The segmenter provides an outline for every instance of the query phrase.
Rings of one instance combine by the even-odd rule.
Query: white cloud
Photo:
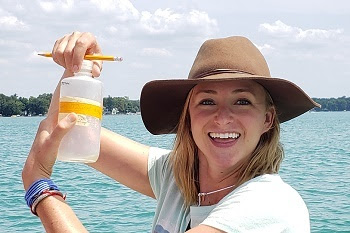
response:
[[[311,41],[316,39],[320,40],[324,39],[328,39],[337,38],[338,36],[339,35],[343,33],[345,31],[342,29],[329,30],[315,29],[310,29],[306,30],[300,30],[296,37],[297,40],[309,40]]]
[[[211,19],[207,13],[202,11],[194,10],[187,13],[174,13],[171,9],[167,8],[168,9],[157,9],[153,14],[147,11],[143,11],[141,14],[140,25],[147,33],[156,35],[163,34],[172,34],[181,32],[186,35],[190,34],[205,35],[210,35],[216,32],[217,23],[215,19]]]
[[[140,23],[141,27],[151,34],[158,34],[167,33],[165,34],[173,33],[175,28],[175,24],[179,23],[181,17],[180,14],[173,13],[170,9],[164,9],[166,10],[158,9],[153,14],[147,11],[143,11],[141,14]]]
[[[74,5],[74,0],[61,0],[59,1],[39,1],[39,5],[43,11],[44,10],[45,12],[49,12],[49,13],[54,11],[60,9],[64,11],[67,11],[72,9]]]
[[[164,9],[157,9],[153,12],[147,11],[142,11],[139,13],[135,8],[135,12],[130,8],[129,13],[123,11],[115,8],[112,3],[111,9],[116,9],[112,12],[115,14],[111,20],[113,23],[104,29],[112,35],[118,34],[121,37],[128,38],[131,34],[135,39],[135,35],[139,35],[137,37],[145,39],[145,36],[162,36],[162,38],[171,36],[175,34],[191,38],[206,38],[216,33],[218,29],[217,21],[209,17],[208,13],[203,11],[193,10],[185,12],[184,11],[180,12],[168,8]],[[122,17],[124,21],[129,14],[129,17],[127,21],[118,22]],[[96,5],[98,0],[92,0]],[[101,4],[101,9],[102,11],[105,7]],[[116,2],[116,0],[108,0],[112,2]]]
[[[210,19],[209,15],[205,12],[204,11],[192,10],[188,15],[187,17],[186,17],[188,21],[189,21],[191,25],[201,25],[204,23],[208,25],[217,26],[217,24],[216,20],[212,19]]]
[[[90,2],[96,6],[99,10],[105,13],[113,13],[119,19],[123,21],[125,21],[139,18],[139,12],[133,5],[129,0],[90,0]]]
[[[168,56],[172,56],[171,52],[167,50],[164,48],[144,48],[141,53],[142,55],[147,56],[159,56],[163,57]]]
[[[260,46],[256,44],[255,45],[260,51],[262,54],[267,55],[271,53],[275,48],[270,45],[265,43],[266,44],[264,44],[261,46]]]
[[[4,16],[0,17],[0,30],[4,30],[19,31],[25,31],[29,30],[29,26],[22,21],[17,18],[18,17],[12,16]]]
[[[297,42],[309,41],[311,42],[320,41],[337,38],[341,34],[345,31],[342,29],[332,29],[328,30],[322,29],[307,29],[303,30],[302,28],[290,26],[286,24],[279,20],[277,20],[273,24],[265,23],[259,25],[259,31],[264,32],[270,35],[277,37],[289,38]]]
[[[271,24],[267,23],[260,24],[259,31],[265,33],[268,44],[272,46],[273,50],[266,48],[258,48],[266,55],[273,51],[274,57],[278,56],[279,58],[288,57],[300,61],[311,61],[315,60],[327,62],[331,61],[338,62],[348,63],[345,53],[349,53],[349,48],[342,46],[350,40],[346,34],[344,34],[344,29],[329,29],[305,28],[288,25],[279,20],[278,20]]]
[[[293,28],[292,27],[285,24],[282,21],[278,20],[273,24],[265,23],[259,25],[259,30],[265,32],[272,34],[278,35],[282,35],[289,34],[293,32]]]

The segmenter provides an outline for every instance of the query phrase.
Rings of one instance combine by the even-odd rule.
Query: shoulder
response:
[[[161,148],[151,147],[149,151],[148,160],[148,168],[149,170],[153,168],[153,169],[160,166],[160,167],[164,167],[164,165],[168,164],[169,159],[171,151],[169,150],[163,149]]]
[[[217,206],[210,214],[208,220],[216,222],[218,221],[229,227],[235,226],[244,228],[246,227],[250,228],[255,226],[266,227],[266,229],[275,229],[288,230],[296,228],[301,229],[309,229],[309,216],[307,208],[303,200],[296,190],[282,180],[278,174],[267,174],[255,178],[243,184],[234,190],[219,202]],[[225,219],[222,222],[219,218]],[[302,230],[299,232],[308,232]]]
[[[266,174],[254,178],[244,183],[238,187],[225,197],[224,200],[233,197],[233,198],[242,195],[240,194],[244,194],[247,196],[244,198],[255,197],[261,197],[257,199],[266,198],[271,199],[277,197],[275,196],[280,196],[279,200],[281,200],[292,197],[296,199],[301,199],[301,198],[297,191],[288,184],[283,181],[281,177],[277,174]],[[289,196],[284,196],[280,194],[288,195]]]
[[[297,191],[288,184],[284,182],[278,174],[266,174],[255,178],[243,184],[226,196],[219,204],[219,206],[228,204],[228,205],[237,203],[245,208],[249,207],[251,209],[263,209],[268,208],[272,214],[276,214],[280,215],[282,211],[283,212],[288,212],[291,214],[290,210],[296,210],[296,212],[307,211],[306,205],[301,197]],[[268,210],[264,210],[265,213]]]

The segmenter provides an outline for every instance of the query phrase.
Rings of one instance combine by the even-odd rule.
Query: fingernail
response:
[[[76,65],[74,65],[73,68],[73,72],[78,72],[79,71],[79,67]]]
[[[76,121],[76,117],[75,114],[69,114],[68,116],[68,120],[72,123]]]

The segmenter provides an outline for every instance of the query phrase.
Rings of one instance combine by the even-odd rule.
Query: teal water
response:
[[[283,179],[295,188],[305,200],[310,212],[312,232],[350,232],[350,112],[325,112],[321,113],[307,113],[298,118],[282,124],[281,140],[284,146],[286,157],[282,165],[280,173]],[[155,204],[154,200],[134,192],[83,164],[77,164],[58,162],[53,173],[53,179],[67,195],[67,200],[86,227],[91,232],[149,232],[151,227]],[[39,219],[31,214],[23,199],[24,193],[21,180],[21,170],[42,117],[28,117],[8,118],[0,117],[0,157],[1,161],[0,178],[0,232],[45,232]],[[165,148],[171,148],[173,136],[153,136],[145,130],[140,115],[120,115],[116,116],[104,116],[103,126],[142,143]]]

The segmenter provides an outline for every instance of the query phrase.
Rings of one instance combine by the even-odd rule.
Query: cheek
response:
[[[266,131],[265,122],[265,116],[261,115],[263,114],[260,114],[256,115],[251,115],[244,118],[245,123],[244,124],[248,132],[250,132],[251,135],[254,135],[254,141],[256,141],[255,137],[256,138],[259,138],[256,140],[259,140],[261,135]]]
[[[190,122],[191,126],[190,124],[190,129],[194,138],[200,133],[202,128],[203,128],[202,124],[199,118],[191,118]],[[193,120],[194,119],[196,120]]]
[[[197,145],[200,144],[202,144],[203,140],[205,140],[205,135],[204,130],[205,132],[205,126],[207,123],[206,118],[201,115],[203,114],[192,112],[190,115],[190,122],[191,124],[190,128],[192,135],[193,139]]]

